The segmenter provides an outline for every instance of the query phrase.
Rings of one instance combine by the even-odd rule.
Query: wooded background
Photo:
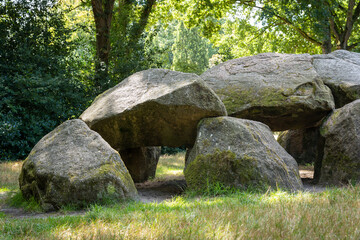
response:
[[[297,1],[278,0],[274,1],[196,0],[178,1],[174,0],[0,0],[0,161],[24,159],[38,140],[64,120],[75,118],[91,103],[95,96],[118,83],[135,72],[150,68],[163,68],[200,74],[209,68],[227,60],[265,52],[321,54],[340,49],[360,52],[360,33],[359,28],[360,0],[307,0]]]

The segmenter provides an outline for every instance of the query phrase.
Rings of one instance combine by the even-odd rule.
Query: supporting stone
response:
[[[155,176],[157,164],[160,157],[161,147],[144,147],[140,148],[137,148],[122,150],[119,152],[134,182],[138,183],[140,182],[144,182],[150,178],[154,178]]]

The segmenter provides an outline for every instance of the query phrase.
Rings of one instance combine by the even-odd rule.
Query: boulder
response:
[[[304,129],[290,130],[282,132],[277,139],[280,145],[296,160],[298,164],[302,164],[302,165],[315,163],[318,157],[319,153],[318,144],[319,138],[321,138],[319,128],[307,128],[309,129]]]
[[[329,54],[323,55],[318,55],[314,56],[314,61],[313,61],[315,69],[322,78],[324,82],[332,91],[335,100],[336,108],[340,108],[345,105],[357,99],[360,99],[360,53],[351,52],[344,50],[338,50]]]
[[[143,148],[128,149],[119,151],[120,155],[124,162],[131,176],[135,183],[144,182],[150,178],[154,178],[155,176],[157,164],[159,160],[161,152],[161,147],[141,147]]]
[[[292,191],[302,189],[302,183],[299,174],[297,163],[276,141],[269,127],[259,122],[229,117],[206,118],[199,123],[197,138],[195,144],[188,157],[185,172],[185,178],[190,189],[205,189],[210,185],[219,182],[223,185],[242,189],[250,187],[266,188],[270,185],[273,189],[278,187]]]
[[[321,134],[325,139],[324,151],[321,166],[320,183],[323,184],[336,184],[334,185],[346,184],[350,182],[360,182],[360,99],[348,104],[341,108],[335,110],[327,119],[323,124],[320,129]]]
[[[87,125],[81,120],[70,120],[63,123],[41,139],[32,150],[24,162],[19,179],[19,183],[22,194],[26,198],[33,197],[40,202],[41,206],[46,210],[59,209],[62,205],[71,204],[82,205],[101,200],[109,197],[119,199],[136,199],[138,195],[134,183],[119,154],[106,143],[99,134],[89,129]]]
[[[119,84],[98,96],[92,104],[92,105],[79,117],[87,123],[89,127],[97,132],[114,148],[120,150],[150,146],[166,146],[175,147],[183,145],[193,145],[196,135],[196,127],[199,121],[205,117],[209,117],[226,115],[225,107],[219,98],[204,82],[200,77],[194,74],[184,73],[161,69],[151,69],[133,74]]]
[[[328,114],[334,107],[334,102],[330,89],[324,84],[312,65],[313,57],[307,54],[299,54],[301,55],[289,54],[266,53],[232,60],[220,64],[210,69],[200,76],[219,96],[225,105],[229,115],[234,117],[243,118],[259,121],[268,125],[274,131],[282,131],[290,129],[299,129],[313,127],[318,125],[320,120]]]

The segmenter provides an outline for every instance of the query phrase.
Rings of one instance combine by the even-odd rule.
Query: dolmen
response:
[[[161,146],[177,147],[184,146],[188,148],[184,173],[189,188],[200,190],[216,184],[239,189],[256,188],[260,189],[279,188],[290,191],[297,191],[303,188],[297,164],[315,164],[315,178],[320,184],[335,185],[360,182],[360,54],[341,50],[326,55],[290,54],[267,53],[231,60],[217,65],[200,75],[161,69],[150,69],[133,74],[112,88],[99,95],[77,120],[66,121],[40,140],[33,149],[25,161],[20,176],[20,188],[25,198],[33,197],[46,209],[57,209],[66,204],[84,205],[111,197],[118,199],[139,199],[134,183],[145,181],[155,176],[156,166],[159,159]],[[280,134],[279,143],[274,138],[273,131],[287,131]]]

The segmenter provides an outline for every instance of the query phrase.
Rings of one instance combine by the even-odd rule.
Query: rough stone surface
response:
[[[225,107],[219,98],[204,82],[201,78],[194,74],[184,73],[161,69],[151,69],[134,74],[96,98],[92,105],[79,117],[89,125],[89,127],[97,132],[114,148],[119,150],[150,146],[162,146],[177,147],[183,145],[187,145],[191,146],[194,142],[196,135],[196,127],[199,121],[205,117],[221,116],[226,115]]]
[[[57,209],[63,205],[68,204],[74,204],[81,205],[111,197],[119,199],[137,199],[137,191],[129,173],[121,159],[117,151],[111,148],[109,144],[104,141],[99,134],[89,129],[87,125],[81,120],[69,120],[59,126],[40,140],[32,150],[24,162],[19,180],[20,188],[25,198],[33,197],[38,200],[45,210]]]
[[[346,184],[350,182],[360,182],[360,100],[356,100],[333,112],[324,123],[320,129],[321,135],[325,138],[324,153],[321,165],[320,183],[325,184]]]
[[[294,54],[286,54],[267,53],[254,56],[231,60],[213,67],[200,76],[219,96],[225,105],[230,116],[255,120],[265,123],[274,131],[282,131],[290,129],[297,129],[313,127],[334,108],[334,102],[330,89],[324,84],[312,65],[313,57],[307,54],[296,55]]]
[[[141,148],[129,149],[119,151],[120,154],[131,176],[135,183],[144,182],[150,178],[154,178],[155,176],[157,164],[159,160],[161,152],[161,147],[145,147]]]
[[[319,154],[318,147],[318,143],[320,136],[321,138],[319,128],[307,128],[309,129],[304,129],[290,130],[282,132],[277,139],[279,143],[290,155],[294,157],[298,164],[302,164],[302,165],[315,163],[317,158]]]
[[[313,61],[315,69],[322,78],[324,82],[332,91],[336,104],[336,108],[339,108],[357,99],[360,99],[360,53],[351,52],[344,50],[338,50],[326,55],[318,55],[314,56],[314,61]]]
[[[188,157],[187,164],[185,171],[185,178],[190,188],[197,189],[206,189],[208,184],[213,184],[220,182],[226,186],[230,186],[238,188],[257,187],[266,189],[269,186],[276,188],[278,187],[289,190],[297,190],[302,189],[302,183],[299,174],[297,163],[277,142],[268,126],[258,122],[229,117],[206,118],[199,123],[197,138],[195,144]]]

